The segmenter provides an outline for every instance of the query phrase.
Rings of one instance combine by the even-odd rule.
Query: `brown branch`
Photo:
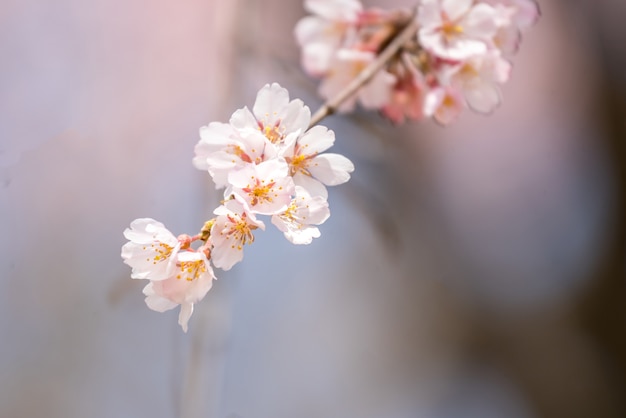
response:
[[[313,115],[310,122],[309,127],[310,128],[317,124],[324,118],[334,113],[341,104],[352,96],[365,84],[385,65],[394,57],[397,53],[416,33],[418,29],[418,25],[415,18],[416,12],[415,8],[408,23],[398,34],[378,56],[378,57],[359,73],[357,77],[335,96],[324,103]]]

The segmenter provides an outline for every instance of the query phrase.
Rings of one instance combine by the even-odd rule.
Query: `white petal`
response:
[[[188,322],[193,312],[193,307],[195,306],[191,303],[183,303],[180,310],[178,322],[181,326],[185,334],[188,330]]]
[[[255,116],[257,120],[263,120],[267,115],[271,115],[275,112],[277,112],[288,105],[289,101],[289,95],[288,91],[277,83],[273,83],[270,85],[268,84],[259,90],[252,112]]]
[[[498,86],[487,83],[481,83],[481,84],[471,89],[465,91],[465,99],[470,107],[477,112],[487,114],[492,112],[501,102],[501,96]]]
[[[303,155],[314,155],[323,152],[332,146],[335,140],[335,136],[333,131],[321,125],[316,125],[307,131],[297,142],[301,149],[300,154]]]
[[[423,0],[420,5],[418,10],[417,19],[420,27],[429,29],[438,27],[442,24],[441,13],[441,7],[438,0]]]
[[[179,305],[178,304],[170,300],[156,294],[154,291],[152,282],[144,287],[143,292],[145,296],[146,294],[145,302],[149,308],[155,311],[160,312],[164,312],[172,309]]]
[[[309,176],[305,175],[301,173],[296,173],[293,177],[294,183],[298,186],[305,188],[311,196],[320,196],[327,200],[328,194],[326,187],[319,181]]]
[[[323,17],[329,20],[354,20],[362,9],[361,3],[357,0],[336,0],[332,1],[326,0],[305,0],[305,6],[306,10],[312,13]]]
[[[470,37],[481,39],[486,41],[491,39],[495,35],[498,28],[497,25],[497,19],[498,15],[496,9],[489,5],[481,3],[473,7],[462,23],[464,30],[464,34]]]
[[[354,166],[352,162],[342,155],[330,153],[324,153],[313,158],[309,167],[309,170],[314,177],[326,185],[337,185],[347,182],[350,178],[350,173],[354,171]]]
[[[291,132],[298,131],[304,132],[308,127],[310,121],[311,113],[309,108],[303,104],[302,100],[296,99],[289,103],[285,109],[280,113],[281,121],[281,125],[285,128],[287,133]]]
[[[451,21],[455,21],[468,12],[471,6],[472,6],[473,0],[442,0],[442,8],[446,13],[448,17]]]
[[[245,107],[235,111],[232,115],[229,121],[230,125],[239,130],[248,128],[253,129],[257,129],[258,125],[257,120],[247,107]]]

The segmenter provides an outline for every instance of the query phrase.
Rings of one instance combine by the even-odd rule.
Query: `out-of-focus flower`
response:
[[[130,226],[124,232],[125,238],[129,240],[122,248],[121,255],[125,263],[132,267],[131,279],[164,280],[171,276],[176,267],[176,257],[181,245],[177,238],[161,223],[150,218],[141,218],[133,221]]]
[[[295,28],[295,36],[302,49],[302,65],[306,72],[313,76],[319,76],[325,74],[329,69],[334,54],[340,48],[347,38],[354,36],[359,15],[362,11],[362,4],[357,0],[307,0],[304,7],[314,15],[305,17],[298,22]]]
[[[322,79],[319,85],[319,94],[329,101],[339,96],[360,73],[374,64],[387,46],[411,23],[417,24],[416,35],[407,41],[383,63],[381,68],[352,95],[338,105],[337,112],[353,111],[357,102],[365,109],[375,109],[395,123],[432,116],[442,125],[451,122],[465,106],[481,113],[489,113],[501,102],[500,85],[507,80],[512,65],[503,57],[509,57],[516,52],[521,40],[521,30],[533,24],[539,16],[539,8],[534,0],[422,0],[414,16],[406,10],[385,11],[374,9],[360,10],[350,23],[349,37],[342,31],[341,41],[327,42],[324,54],[324,71],[311,71],[307,64],[317,47],[310,37],[300,36],[305,71]],[[310,27],[312,17],[306,17],[299,24],[296,33],[310,33],[303,30]],[[322,2],[330,7],[333,1]]]
[[[489,113],[495,109],[501,102],[501,94],[499,85],[507,81],[511,70],[511,66],[509,62],[500,56],[496,50],[489,53],[475,56],[468,59],[453,69],[450,78],[450,84],[462,91],[464,97],[469,107],[480,113]]]
[[[285,237],[294,244],[310,244],[313,238],[319,238],[320,232],[316,225],[320,225],[328,219],[330,213],[326,199],[321,196],[311,196],[306,189],[296,185],[296,193],[287,210],[279,214],[272,216],[272,222],[279,230],[283,232]]]
[[[176,255],[175,267],[170,276],[164,280],[152,281],[144,287],[143,292],[146,296],[145,302],[150,309],[160,312],[172,309],[179,305],[181,306],[178,322],[181,326],[184,332],[187,332],[188,322],[193,312],[194,304],[202,300],[210,289],[215,275],[203,251],[181,251]]]
[[[495,9],[489,5],[482,3],[475,4],[474,0],[423,0],[419,8],[417,18],[421,26],[418,34],[420,45],[442,59],[462,60],[474,55],[486,52],[488,47],[487,43],[493,38],[497,29]]]
[[[215,266],[224,270],[229,270],[235,264],[243,259],[243,247],[247,244],[251,244],[254,240],[253,231],[259,228],[264,230],[265,226],[263,222],[256,219],[255,215],[249,211],[246,204],[237,198],[227,201],[213,212],[217,216],[210,232],[210,241],[212,245],[211,254],[211,258]]]
[[[352,49],[342,49],[336,53],[336,58],[333,62],[330,70],[328,76],[323,79],[320,85],[319,90],[320,95],[326,99],[330,99],[342,90],[369,64],[376,58],[376,54],[366,51],[360,51]],[[378,109],[388,102],[390,97],[392,88],[396,81],[395,77],[384,69],[376,73],[356,94],[342,103],[336,111],[347,112],[354,110],[357,99],[365,109]]]
[[[394,123],[402,123],[407,118],[415,120],[424,118],[424,99],[427,88],[423,75],[416,67],[406,52],[402,57],[402,61],[391,67],[390,71],[396,76],[396,82],[393,87],[389,101],[381,109],[382,113]]]
[[[429,91],[425,99],[424,108],[425,115],[432,117],[439,123],[443,125],[447,125],[455,120],[461,112],[464,107],[464,100],[462,94],[457,90],[451,87],[439,87]]]

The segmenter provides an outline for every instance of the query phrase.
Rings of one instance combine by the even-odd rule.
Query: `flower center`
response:
[[[254,185],[249,185],[242,189],[250,198],[250,205],[255,206],[262,203],[268,202],[272,202],[273,198],[271,195],[275,182],[271,179],[269,183],[265,184],[265,182],[255,178],[254,181],[255,181]]]
[[[164,261],[168,259],[172,253],[173,247],[161,242],[156,243],[151,243],[151,247],[155,254],[152,259],[154,265],[160,262]],[[147,250],[147,246],[142,249]],[[149,257],[146,261],[150,261]]]
[[[236,246],[238,250],[242,250],[244,245],[252,243],[254,241],[254,237],[252,233],[253,230],[257,229],[257,227],[253,225],[248,224],[245,219],[245,214],[242,219],[237,219],[229,214],[228,219],[232,224],[231,228],[227,233],[229,237],[232,236],[235,241],[230,247],[234,249]]]
[[[280,119],[275,122],[273,126],[267,124],[267,120],[270,114],[267,114],[263,122],[259,121],[258,124],[259,129],[262,133],[271,143],[275,144],[283,140],[285,135],[284,136],[285,129],[281,126]]]
[[[203,260],[196,260],[192,261],[184,261],[179,263],[180,273],[176,277],[178,280],[183,278],[188,281],[192,281],[198,278],[199,276],[207,271],[206,266]]]
[[[441,31],[446,39],[448,41],[464,32],[463,26],[457,24],[454,22],[447,20],[445,20],[441,28]]]

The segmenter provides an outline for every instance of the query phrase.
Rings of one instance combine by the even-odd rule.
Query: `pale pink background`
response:
[[[388,418],[501,418],[621,416],[620,389],[608,375],[602,351],[570,318],[571,307],[584,290],[615,215],[615,179],[593,115],[600,71],[592,42],[594,31],[581,5],[602,12],[608,29],[617,27],[614,16],[625,11],[619,1],[598,3],[604,7],[542,0],[543,18],[525,37],[502,107],[491,117],[467,114],[455,125],[444,129],[429,121],[395,128],[372,113],[327,120],[337,134],[337,150],[352,158],[357,166],[352,182],[331,191],[331,218],[322,228],[322,237],[309,247],[293,247],[275,231],[259,234],[242,264],[220,278],[192,318],[188,335],[176,325],[176,311],[161,315],[145,308],[140,283],[129,280],[130,269],[121,262],[122,231],[136,217],[155,217],[177,233],[195,233],[220,200],[207,176],[190,165],[199,127],[215,120],[225,121],[236,108],[253,103],[255,93],[264,83],[277,81],[314,108],[319,105],[314,83],[302,74],[291,29],[303,13],[300,2],[244,0],[168,2],[164,1],[5,0],[0,8],[0,296],[0,417],[137,417],[312,418],[323,417]],[[411,3],[377,2],[386,8]]]

